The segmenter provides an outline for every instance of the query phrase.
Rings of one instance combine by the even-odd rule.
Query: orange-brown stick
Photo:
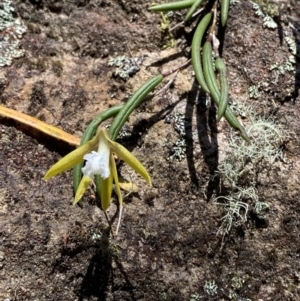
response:
[[[57,139],[62,140],[66,142],[71,145],[78,146],[80,145],[80,138],[79,138],[68,133],[56,127],[39,120],[38,119],[23,113],[17,111],[12,109],[10,109],[0,105],[0,115],[9,118],[13,119],[23,124],[25,124],[42,132],[48,135]]]

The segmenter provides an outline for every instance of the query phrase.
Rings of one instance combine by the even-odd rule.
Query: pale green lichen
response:
[[[255,9],[255,14],[260,17],[263,18],[263,26],[270,29],[274,29],[278,27],[277,23],[275,22],[271,16],[266,13],[263,12],[261,8],[261,6],[256,3],[252,2],[253,6],[254,11]]]
[[[277,23],[268,15],[267,14],[264,18],[264,24],[263,22],[264,27],[266,27],[270,29],[274,29],[278,27]]]
[[[128,58],[124,56],[117,56],[119,57],[109,59],[108,66],[113,66],[117,67],[114,72],[114,75],[120,77],[125,80],[128,80],[130,76],[131,76],[138,72],[140,69],[139,65],[141,64],[143,60],[143,56],[140,56],[136,58]]]
[[[249,209],[250,207],[255,214],[260,214],[264,211],[269,208],[269,204],[259,200],[258,190],[256,189],[258,181],[257,174],[264,170],[270,170],[279,160],[284,162],[284,155],[282,149],[282,145],[290,135],[281,125],[277,124],[271,120],[267,120],[257,115],[255,108],[243,105],[239,105],[236,111],[247,112],[248,122],[244,126],[251,140],[251,145],[240,141],[237,135],[232,131],[229,141],[229,148],[225,155],[225,159],[220,162],[218,172],[222,185],[226,193],[215,198],[218,205],[222,205],[224,214],[221,220],[221,225],[218,232],[224,235],[229,233],[232,227],[240,225],[246,222]]]
[[[277,72],[276,76],[278,73],[282,75],[285,74],[286,70],[287,72],[291,72],[295,71],[295,62],[296,64],[295,58],[292,54],[283,64],[280,64],[277,62],[271,66],[269,70],[271,71],[276,70]]]
[[[206,293],[211,296],[215,296],[217,293],[218,287],[215,282],[214,280],[208,280],[210,281],[205,281],[203,288]]]
[[[250,99],[251,98],[257,99],[259,96],[259,94],[258,87],[254,85],[252,87],[251,85],[248,89]]]
[[[170,151],[170,156],[169,154],[168,160],[171,161],[176,158],[177,160],[182,161],[186,156],[186,128],[191,126],[189,122],[186,119],[184,114],[175,112],[175,113],[171,114],[167,116],[165,122],[167,123],[171,123],[172,121],[175,130],[179,135],[179,139],[175,141]],[[168,142],[166,142],[165,145],[168,146]]]
[[[252,3],[256,5],[255,9],[261,11],[261,12],[264,16],[267,15],[272,16],[270,17],[279,16],[280,12],[280,5],[275,3],[273,2],[275,1],[265,0],[255,0],[255,4],[253,1]]]
[[[255,13],[257,16],[264,17],[265,15],[262,11],[259,5],[255,3],[251,2],[253,3],[253,8],[255,11]]]
[[[24,55],[24,50],[19,48],[20,40],[27,29],[23,22],[19,18],[15,18],[13,14],[14,10],[12,6],[12,1],[8,0],[2,0],[2,2],[0,5],[0,31],[1,35],[0,46],[0,67],[12,65],[11,64],[14,58],[18,58]]]
[[[297,52],[297,47],[295,39],[288,36],[287,37],[286,35],[285,40],[288,45],[290,52],[295,56]]]
[[[271,66],[269,70],[271,71],[275,70],[275,82],[277,82],[279,73],[281,75],[285,74],[286,70],[288,72],[294,72],[296,69],[296,58],[295,58],[297,51],[296,42],[294,38],[289,36],[288,32],[284,32],[285,37],[284,38],[284,39],[288,45],[289,50],[292,55],[289,56],[284,62],[280,64],[281,63],[276,62],[272,65]]]
[[[181,161],[186,157],[186,144],[184,138],[181,137],[180,139],[176,140],[176,141],[173,146],[171,152],[170,156],[168,158],[169,161],[171,161],[175,158]]]
[[[245,282],[243,278],[238,275],[234,275],[231,280],[231,287],[236,290],[240,289],[240,287],[241,289],[244,283]]]
[[[192,294],[190,297],[189,301],[200,301],[202,299],[200,295],[198,294]]]

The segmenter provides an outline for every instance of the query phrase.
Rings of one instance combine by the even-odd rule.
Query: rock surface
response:
[[[223,44],[223,56],[227,64],[231,98],[240,103],[255,106],[259,114],[284,126],[291,134],[283,146],[286,158],[258,174],[257,190],[260,199],[270,205],[269,211],[262,216],[249,213],[246,222],[233,228],[225,237],[216,234],[221,224],[222,208],[214,199],[219,191],[218,182],[213,178],[220,162],[224,157],[230,130],[226,122],[215,123],[215,108],[205,105],[205,97],[200,94],[190,66],[181,70],[169,90],[144,104],[130,118],[126,135],[121,141],[148,169],[153,179],[153,187],[148,187],[122,163],[118,169],[123,177],[134,182],[139,188],[139,193],[129,195],[125,200],[123,217],[119,236],[112,238],[108,236],[107,222],[91,190],[85,195],[83,208],[72,206],[72,177],[70,171],[46,182],[41,179],[49,167],[73,148],[6,119],[0,118],[0,266],[0,300],[146,300],[294,300],[300,300],[300,236],[299,175],[300,165],[299,76],[300,6],[297,1],[274,2],[281,10],[277,29],[272,30],[263,26],[263,18],[257,16],[251,2],[241,1],[232,6]],[[194,24],[177,29],[173,34],[178,43],[176,48],[161,49],[166,42],[159,28],[161,20],[159,15],[146,11],[150,2],[114,0],[38,1],[14,0],[15,15],[28,27],[20,45],[25,54],[10,65],[0,69],[0,103],[57,126],[79,137],[91,119],[105,108],[122,103],[152,74],[172,69],[186,61]],[[127,81],[113,75],[117,67],[108,66],[109,59],[121,56],[141,58],[141,69]],[[181,139],[180,159],[167,159],[174,154],[174,144]],[[115,224],[116,202],[107,213]],[[295,56],[291,51],[287,38],[296,41]],[[183,18],[175,14],[170,20],[175,24]],[[290,65],[286,65],[292,54],[296,61]]]

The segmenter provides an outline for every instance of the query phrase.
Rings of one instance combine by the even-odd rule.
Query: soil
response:
[[[300,108],[299,96],[300,78],[300,5],[298,1],[273,1],[281,13],[274,18],[279,27],[274,30],[263,27],[263,19],[256,15],[250,2],[242,1],[232,6],[222,45],[222,55],[227,63],[231,97],[241,103],[254,104],[263,116],[270,116],[292,133],[284,145],[286,161],[269,170],[257,188],[260,199],[270,204],[269,210],[262,218],[250,213],[245,223],[235,227],[224,237],[216,234],[221,224],[222,210],[214,200],[219,188],[213,176],[223,155],[230,129],[225,121],[215,124],[215,108],[204,104],[193,76],[191,65],[181,70],[170,89],[144,104],[129,118],[127,134],[120,142],[136,155],[150,172],[154,186],[149,187],[123,164],[119,166],[120,175],[138,185],[140,191],[126,197],[121,227],[118,236],[111,237],[106,219],[91,188],[84,198],[83,207],[73,206],[72,175],[70,170],[46,182],[42,178],[49,167],[74,148],[68,145],[7,119],[0,118],[0,270],[0,300],[99,300],[244,300],[300,300],[300,208],[299,204]],[[152,74],[172,69],[187,61],[195,21],[172,32],[178,47],[162,49],[168,40],[160,29],[161,16],[147,11],[150,2],[114,0],[39,1],[29,0],[14,0],[16,14],[24,21],[28,29],[21,42],[25,55],[0,71],[6,82],[0,86],[0,100],[1,104],[38,118],[80,137],[91,119],[98,113],[111,106],[122,103]],[[124,55],[143,58],[140,71],[126,81],[113,75],[115,67],[108,66],[109,59]],[[184,115],[186,133],[184,159],[167,160],[179,135],[169,117],[174,113]],[[297,41],[295,71],[277,75],[269,70],[275,62],[283,64],[291,54],[284,38],[286,33]],[[115,228],[117,207],[115,200],[107,213]],[[255,84],[259,89],[259,97],[251,100],[247,89]],[[181,21],[184,15],[176,14],[171,18],[172,26]]]

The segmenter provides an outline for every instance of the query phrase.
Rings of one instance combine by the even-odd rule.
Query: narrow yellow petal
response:
[[[111,141],[111,148],[113,152],[114,152],[125,162],[133,169],[144,178],[147,183],[151,185],[151,178],[146,169],[136,157],[124,147],[121,145]]]
[[[61,159],[49,169],[44,177],[44,179],[48,179],[56,175],[73,167],[79,163],[84,160],[83,159],[84,155],[96,149],[98,145],[98,138],[96,135],[94,138],[70,153]]]
[[[120,225],[121,221],[123,204],[123,200],[120,188],[118,177],[117,170],[114,158],[112,154],[111,155],[110,159],[111,165],[111,173],[112,173],[115,185],[115,190],[117,194],[119,203],[119,217],[116,230],[116,234],[117,236],[118,232]]]
[[[129,152],[126,148],[119,144],[109,139],[108,135],[106,131],[102,131],[101,134],[102,135],[106,138],[109,145],[112,151],[115,153],[133,169],[145,179],[147,183],[151,185],[151,180],[150,176],[145,168],[136,157]]]
[[[85,192],[92,181],[92,179],[84,175],[82,178],[80,183],[76,192],[75,198],[73,204],[74,205],[80,200]]]
[[[118,199],[120,206],[122,206],[123,200],[120,188],[120,184],[118,178],[117,170],[114,158],[113,159],[113,155],[111,155],[110,160],[110,164],[111,168],[110,170],[112,174],[115,185],[115,190],[117,194],[118,198]]]
[[[102,210],[106,211],[109,206],[111,202],[112,187],[113,177],[111,172],[110,175],[107,179],[102,179],[100,176],[101,194],[101,204]]]

